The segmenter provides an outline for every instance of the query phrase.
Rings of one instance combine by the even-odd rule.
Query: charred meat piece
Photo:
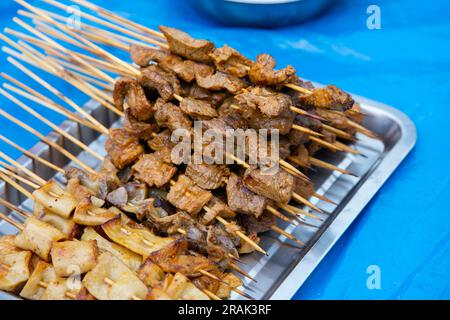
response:
[[[164,101],[168,101],[172,99],[175,94],[181,94],[181,87],[179,81],[175,75],[162,69],[156,65],[151,65],[143,69],[139,77],[138,81],[144,88],[148,88],[152,90],[157,90],[159,94]]]
[[[254,215],[256,217],[260,217],[265,209],[267,204],[267,200],[263,197],[257,194],[246,188],[241,178],[234,174],[230,174],[226,188],[228,203],[231,210],[244,214]]]
[[[218,262],[224,259],[227,259],[230,254],[233,256],[237,257],[238,255],[236,248],[240,243],[239,239],[232,236],[226,231],[222,227],[217,227],[213,225],[209,227],[207,237],[207,247],[208,257],[214,261]]]
[[[248,234],[256,233],[256,234],[268,231],[270,231],[272,226],[276,224],[276,219],[274,215],[266,211],[261,217],[257,218],[251,215],[239,215],[238,220],[240,223],[246,230]]]
[[[149,120],[152,116],[154,112],[154,108],[151,102],[147,98],[143,88],[136,80],[129,85],[128,91],[126,97],[126,101],[131,114],[135,118],[141,121],[145,121]]]
[[[168,159],[164,159],[160,153],[164,151],[155,151],[157,152],[142,155],[137,162],[133,165],[133,169],[135,178],[146,183],[150,187],[156,186],[157,188],[161,187],[169,182],[171,178],[176,174],[177,168],[169,162],[169,163],[164,161]]]
[[[228,177],[230,173],[229,168],[225,165],[221,165],[201,163],[202,164],[188,164],[186,169],[185,174],[197,184],[201,188],[210,190],[219,188],[224,186]]]
[[[217,266],[210,260],[203,256],[197,256],[187,255],[188,246],[188,242],[180,239],[173,242],[164,248],[150,254],[148,258],[151,261],[156,264],[166,272],[174,273],[179,272],[187,276],[200,276],[200,270],[204,270],[209,271],[217,269]]]
[[[170,52],[160,48],[159,49],[150,47],[146,47],[132,44],[130,47],[130,56],[132,61],[138,65],[142,67],[147,67],[152,60],[158,62],[162,60],[166,57],[170,55]]]
[[[210,210],[206,211],[200,219],[200,222],[205,225],[208,225],[214,221],[217,216],[219,216],[225,218],[233,218],[237,215],[228,207],[229,206],[217,197],[214,196],[208,203],[207,206]]]
[[[323,109],[317,109],[317,114],[322,117],[329,121],[331,126],[343,130],[352,134],[355,133],[355,129],[351,126],[348,124],[348,120],[347,116],[343,113],[333,112]]]
[[[111,191],[116,189],[121,183],[121,181],[118,176],[118,169],[112,162],[109,158],[105,158],[99,171],[97,177],[99,187],[99,191],[98,195],[101,199],[105,199],[107,193]],[[84,181],[82,185],[87,185]]]
[[[248,108],[259,109],[263,114],[267,116],[272,117],[278,116],[290,110],[289,108],[292,104],[290,97],[286,94],[280,93],[270,89],[262,87],[252,87],[249,91],[236,95],[235,98],[240,106],[244,109]]]
[[[223,47],[215,49],[210,55],[213,60],[216,67],[219,71],[225,72],[241,78],[246,76],[252,61],[241,54],[236,50],[226,45],[223,46]]]
[[[123,77],[119,79],[114,83],[113,98],[113,100],[115,105],[119,110],[123,110],[123,106],[130,86],[135,80],[131,78],[127,77]]]
[[[298,145],[294,150],[291,155],[291,157],[296,159],[296,162],[294,162],[302,167],[308,168],[310,166],[309,155],[308,149],[304,146],[306,145],[300,144],[302,145]]]
[[[215,71],[211,66],[193,61],[189,60],[182,60],[179,56],[171,55],[166,57],[159,62],[159,66],[166,71],[171,72],[175,74],[183,80],[187,82],[192,82],[196,78],[196,74],[206,76],[213,73]]]
[[[177,129],[184,129],[189,130],[192,126],[192,122],[188,118],[181,110],[181,109],[173,104],[168,102],[164,102],[162,99],[158,99],[155,105],[156,109],[155,115],[155,119],[159,127],[166,127],[173,131]]]
[[[171,149],[174,145],[171,141],[171,134],[170,130],[167,129],[160,132],[155,136],[148,143],[149,146],[152,150],[157,151],[165,149]]]
[[[194,98],[195,99],[202,100],[206,101],[210,103],[214,106],[219,106],[226,98],[228,94],[225,92],[212,92],[197,85],[198,84],[194,82],[190,84],[189,85],[189,86],[184,87],[184,92],[186,97]]]
[[[284,135],[288,134],[291,130],[292,126],[295,116],[292,111],[288,110],[275,117],[270,117],[263,114],[257,110],[255,110],[252,116],[246,115],[245,117],[247,120],[249,127],[255,129],[267,129],[269,130],[274,129],[278,129],[280,135]]]
[[[195,220],[189,215],[183,212],[179,212],[171,216],[172,220],[171,225],[167,230],[167,234],[179,234],[180,229],[186,233],[185,237],[189,243],[189,247],[194,249],[196,251],[206,252],[206,236],[207,230],[205,226],[199,223]]]
[[[211,61],[211,57],[209,55],[214,49],[215,47],[213,43],[209,41],[200,39],[194,39],[188,34],[180,30],[174,28],[163,26],[158,27],[164,35],[169,45],[171,52],[177,55],[179,55],[187,59],[207,63]]]
[[[217,117],[217,112],[208,102],[191,98],[183,98],[179,105],[180,109],[186,114],[188,114],[191,118],[199,120],[205,119],[209,119]]]
[[[265,172],[258,168],[250,168],[245,171],[243,181],[245,186],[250,190],[262,196],[270,199],[276,202],[283,203],[288,203],[290,200],[292,195],[294,184],[293,176],[283,170],[279,169],[274,172]]]
[[[105,144],[105,148],[112,162],[116,168],[121,169],[134,162],[144,151],[143,147],[140,144],[138,138],[132,135],[124,129],[115,128],[110,130],[109,137]]]
[[[294,188],[294,192],[298,194],[307,199],[311,197],[314,193],[314,184],[310,181],[306,181],[305,179],[301,179],[295,178]]]
[[[198,85],[203,88],[208,90],[217,91],[225,89],[226,90],[233,94],[237,93],[246,87],[246,83],[238,77],[220,71],[216,71],[214,74],[206,75],[202,75],[198,73],[196,75],[196,80]]]
[[[247,127],[247,123],[245,119],[241,115],[237,114],[227,114],[229,115],[220,116],[216,118],[208,120],[202,122],[204,130],[214,130],[218,134],[220,134],[225,137],[227,134],[227,130],[244,129]]]
[[[319,108],[323,108],[341,111],[344,111],[352,107],[354,103],[354,101],[350,95],[337,87],[333,85],[329,85],[325,87],[313,90],[312,94],[305,95],[299,98],[299,103],[304,106],[309,107]]]
[[[123,128],[127,131],[132,135],[144,140],[150,140],[152,137],[152,133],[155,131],[156,127],[155,123],[140,121],[131,114],[130,109],[125,110],[125,116]]]
[[[177,182],[171,186],[167,199],[170,203],[181,210],[185,211],[194,216],[195,215],[202,210],[203,207],[212,199],[212,195],[210,192],[203,189],[197,186],[190,178],[185,175],[180,175]]]
[[[277,71],[274,70],[276,63],[274,58],[268,54],[261,54],[257,56],[256,61],[252,64],[248,73],[251,82],[258,85],[265,85],[272,86],[287,83],[290,79],[296,72],[294,68],[289,65],[285,68]]]

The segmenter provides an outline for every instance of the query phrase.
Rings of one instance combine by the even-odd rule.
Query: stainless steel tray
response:
[[[290,299],[353,221],[413,147],[416,140],[416,128],[408,117],[401,112],[389,106],[354,95],[357,101],[361,103],[362,111],[367,115],[364,124],[367,128],[377,133],[381,139],[375,140],[358,134],[359,141],[353,146],[362,152],[366,157],[340,153],[322,152],[320,158],[355,173],[359,178],[325,170],[311,171],[311,177],[315,184],[317,193],[324,195],[339,205],[332,205],[315,199],[310,199],[326,213],[319,215],[324,221],[320,221],[305,217],[306,222],[316,227],[301,224],[297,226],[282,224],[280,226],[307,244],[304,248],[300,248],[280,235],[270,232],[262,238],[261,246],[269,252],[269,258],[256,253],[243,257],[245,264],[241,266],[259,282],[245,282],[246,291],[257,299]],[[79,137],[84,142],[100,153],[104,155],[103,145],[106,137],[100,137],[94,132],[67,120],[61,125],[64,129]],[[30,150],[60,166],[68,165],[66,159],[55,150],[40,142]],[[111,112],[91,101],[85,106],[99,120],[107,126],[118,125],[118,120]],[[31,210],[32,202],[25,199],[15,190],[0,181],[0,197]],[[32,169],[47,180],[53,176],[51,171],[43,166],[25,157],[21,157],[18,162]],[[77,148],[57,134],[51,133],[49,138],[62,144],[71,151],[78,152]],[[2,221],[0,225],[0,235],[17,233],[15,229]],[[82,151],[78,157],[85,159],[88,164],[95,166],[100,165]],[[13,295],[0,291],[0,299],[18,299]],[[14,218],[21,220],[20,216],[11,213]],[[55,179],[62,181],[60,175],[55,175]],[[0,207],[0,211],[8,213],[7,209]],[[232,299],[241,299],[236,294]]]

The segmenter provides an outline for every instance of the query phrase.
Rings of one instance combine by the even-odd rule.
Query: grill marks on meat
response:
[[[256,57],[256,62],[252,64],[248,73],[251,82],[258,85],[265,85],[272,86],[287,83],[290,79],[296,72],[294,68],[289,65],[285,68],[276,71],[274,70],[276,63],[274,58],[268,54],[261,54]]]
[[[354,103],[354,101],[350,95],[333,85],[329,85],[325,87],[313,90],[312,94],[305,95],[299,98],[299,103],[307,107],[322,108],[331,109],[333,110],[344,111],[352,107]]]
[[[169,162],[168,164],[165,160],[166,156],[161,153],[165,151],[158,151],[153,153],[142,155],[137,162],[133,165],[133,169],[135,178],[146,183],[150,187],[155,186],[159,188],[163,186],[168,183],[175,174],[177,170],[177,168]]]
[[[222,165],[210,164],[203,163],[201,164],[188,164],[185,173],[188,177],[194,181],[198,186],[204,189],[211,190],[216,189],[222,187],[226,184],[227,177],[230,175],[230,171],[226,165]]]
[[[253,192],[246,187],[243,182],[242,179],[235,174],[231,174],[228,180],[227,184],[226,189],[228,204],[231,210],[244,214],[254,215],[256,217],[260,217],[265,209],[267,204],[267,199]]]
[[[195,119],[199,120],[206,119],[210,119],[218,116],[217,112],[208,102],[191,98],[184,98],[179,105],[180,109],[186,114]]]
[[[136,45],[130,45],[130,56],[132,61],[138,65],[142,67],[147,67],[151,61],[158,61],[158,62],[162,60],[166,57],[170,55],[170,52],[164,50],[159,48],[159,49],[155,48]]]
[[[177,182],[171,186],[170,190],[167,196],[167,200],[173,205],[179,209],[187,212],[193,216],[197,215],[202,209],[213,197],[211,192],[205,190],[197,186],[190,178],[185,175],[180,175]]]
[[[162,127],[166,127],[173,131],[177,129],[184,129],[189,130],[192,126],[192,122],[188,118],[181,110],[180,108],[169,102],[166,102],[162,99],[158,99],[155,104],[156,111],[154,116],[158,126]]]
[[[142,146],[139,142],[138,138],[132,135],[125,129],[111,129],[108,140],[106,141],[105,146],[106,151],[115,167],[119,169],[122,169],[128,165],[135,162],[138,157],[144,152],[144,148]]]
[[[206,75],[196,74],[196,80],[198,85],[203,88],[214,91],[224,90],[224,89],[228,91],[233,94],[237,93],[246,87],[246,83],[238,77],[220,71],[216,71],[214,74]]]
[[[205,40],[192,38],[189,34],[180,30],[174,28],[163,26],[158,27],[164,35],[169,45],[171,52],[175,54],[179,55],[187,59],[207,63],[211,61],[210,53],[214,50],[215,46],[212,42]]]
[[[265,173],[260,169],[250,168],[245,171],[243,182],[247,188],[255,193],[279,203],[288,203],[290,200],[292,195],[294,184],[293,176],[282,170],[277,170],[277,172],[271,173]]]
[[[138,81],[144,88],[148,88],[153,90],[157,90],[161,98],[165,101],[171,100],[174,96],[174,94],[181,94],[182,90],[178,78],[174,74],[166,71],[156,65],[150,65],[141,71]]]
[[[289,96],[285,94],[277,92],[267,88],[261,87],[252,87],[250,91],[239,94],[235,96],[235,98],[240,106],[245,109],[247,108],[251,108],[260,110],[263,114],[270,117],[274,117],[279,116],[285,112],[289,112],[292,102]]]
[[[224,72],[229,73],[240,78],[242,78],[246,76],[252,61],[241,54],[236,50],[232,48],[225,44],[223,47],[215,49],[210,55],[213,60],[215,65],[218,70]]]

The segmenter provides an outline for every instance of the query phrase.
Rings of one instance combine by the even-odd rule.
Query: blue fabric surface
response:
[[[351,92],[389,104],[403,111],[415,122],[418,132],[417,146],[382,188],[295,296],[299,299],[450,299],[450,174],[449,120],[450,76],[450,4],[449,0],[421,1],[404,0],[390,1],[362,0],[342,0],[321,16],[304,24],[281,29],[266,30],[245,28],[233,28],[220,25],[196,12],[183,1],[154,0],[100,1],[96,2],[132,19],[152,27],[163,24],[184,28],[196,36],[209,38],[219,44],[227,43],[251,57],[261,52],[267,52],[275,56],[279,65],[292,64],[297,68],[299,75],[323,83],[333,83]],[[26,148],[30,147],[38,140],[1,118],[1,133],[13,138]],[[370,30],[366,27],[367,7],[375,3],[381,7],[381,30]],[[369,290],[366,285],[367,275],[366,270],[369,265],[378,265],[381,271],[381,290]],[[9,0],[0,2],[1,26],[12,26],[11,18],[19,6]],[[81,104],[86,99],[68,86],[58,84],[58,88]],[[26,78],[7,63],[2,54],[1,69],[21,79]],[[0,103],[22,119],[26,119],[26,114],[17,110],[2,97]],[[38,121],[26,120],[42,132],[51,131]],[[17,152],[2,145],[2,149],[14,156],[20,156]],[[44,114],[55,120],[54,116],[42,110]]]

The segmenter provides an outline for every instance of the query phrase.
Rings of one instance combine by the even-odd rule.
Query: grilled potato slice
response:
[[[73,220],[77,223],[81,225],[92,226],[96,226],[101,225],[112,219],[116,218],[120,214],[115,210],[111,208],[110,209],[100,208],[93,205],[89,200],[85,200],[78,204],[73,217]]]
[[[72,219],[68,219],[61,216],[57,214],[51,212],[45,208],[41,203],[35,202],[34,205],[33,215],[40,220],[45,222],[53,226],[64,234],[69,239],[73,238],[77,230],[76,223]]]
[[[33,192],[33,196],[35,197],[35,201],[43,205],[47,209],[52,212],[65,218],[69,218],[73,210],[76,208],[77,202],[75,198],[67,192],[53,180]]]
[[[3,255],[13,253],[17,253],[21,251],[23,251],[22,250],[16,247],[14,243],[15,241],[16,236],[14,235],[5,235],[7,236],[2,236],[0,239],[0,254]]]
[[[96,299],[103,300],[129,300],[135,297],[143,299],[147,296],[148,291],[145,285],[136,275],[136,274],[117,258],[109,252],[104,252],[99,256],[97,265],[89,272],[85,276],[82,282],[86,288]]]
[[[146,298],[146,300],[174,300],[174,299],[161,289],[157,288],[153,288],[148,294]]]
[[[221,282],[217,291],[216,294],[219,298],[226,299],[224,298],[229,298],[231,293],[231,288],[236,288],[242,285],[243,283],[241,279],[235,275],[231,273],[227,273],[224,277],[221,277],[224,282]]]
[[[73,300],[81,289],[81,284],[75,285],[71,284],[72,278],[57,278],[57,279],[48,284],[45,290],[40,299],[43,300]]]
[[[154,252],[163,248],[172,242],[174,238],[167,237],[163,238],[155,235],[149,230],[130,221],[125,225],[119,216],[116,218],[102,225],[102,228],[109,238],[132,251],[139,254],[145,258]]]
[[[27,281],[31,273],[30,268],[30,260],[33,254],[29,251],[22,251],[18,252],[0,255],[0,290],[3,290],[11,292],[15,291],[22,285]]]
[[[102,253],[106,251],[114,255],[124,263],[132,270],[134,271],[138,270],[141,265],[142,261],[142,257],[126,248],[114,243],[107,240],[99,234],[91,227],[86,227],[80,240],[88,241],[86,240],[96,240],[100,252]]]
[[[87,272],[94,268],[97,262],[98,249],[96,240],[89,240],[87,241],[73,241],[55,242],[51,250],[51,257],[57,276],[64,277],[79,275]]]
[[[153,287],[160,284],[164,281],[165,274],[163,270],[158,266],[149,260],[146,260],[140,267],[137,273],[138,277],[149,287]]]
[[[187,282],[183,290],[178,297],[178,299],[185,300],[210,300],[210,298],[193,284],[192,282]]]
[[[43,261],[37,262],[37,264],[33,272],[29,278],[27,282],[20,293],[20,296],[26,299],[35,300],[40,300],[46,289],[40,284],[43,283],[48,284],[55,280],[57,277],[54,269],[52,265]]]
[[[49,261],[49,254],[52,247],[53,243],[63,239],[67,239],[67,237],[60,231],[46,222],[41,221],[34,217],[29,217],[25,222],[23,226],[23,231],[18,234],[15,239],[14,244],[18,247],[25,250],[29,250],[33,252],[37,255],[44,260]]]

